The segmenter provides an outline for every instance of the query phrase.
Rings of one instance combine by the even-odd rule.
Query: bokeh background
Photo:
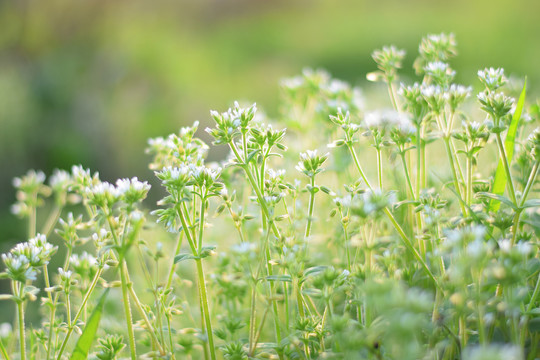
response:
[[[537,98],[540,80],[540,0],[460,0],[444,1],[422,0],[358,0],[352,1],[292,0],[215,0],[153,1],[131,0],[0,0],[0,243],[3,251],[10,242],[24,240],[24,223],[9,213],[9,206],[14,200],[11,178],[24,174],[29,168],[43,169],[48,176],[54,167],[68,169],[75,163],[100,172],[104,180],[135,176],[152,179],[144,152],[147,138],[166,135],[196,120],[209,125],[209,109],[225,110],[236,99],[254,101],[271,116],[279,116],[279,79],[299,74],[303,67],[325,68],[334,76],[369,89],[372,84],[365,84],[365,74],[376,69],[370,55],[374,49],[390,44],[406,49],[408,54],[404,68],[405,76],[413,76],[412,65],[421,37],[429,33],[452,32],[457,35],[459,55],[451,64],[458,71],[457,82],[476,84],[476,70],[488,66],[500,66],[517,77],[529,76],[529,101]],[[215,149],[211,156],[220,157]]]

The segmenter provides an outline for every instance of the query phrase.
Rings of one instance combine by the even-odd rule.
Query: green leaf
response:
[[[176,256],[175,255],[174,262],[175,264],[182,261],[187,260],[194,259],[198,259],[199,257],[193,255],[188,253],[183,253]]]
[[[539,207],[540,205],[540,199],[530,199],[524,203],[523,208],[535,207]]]
[[[97,332],[99,326],[100,320],[105,302],[109,289],[106,289],[101,296],[99,301],[97,305],[93,311],[81,335],[78,340],[74,350],[70,359],[73,360],[83,360],[88,358],[88,354],[93,342]]]
[[[269,275],[271,276],[267,276],[266,279],[268,281],[277,281],[290,282],[292,281],[292,277],[289,275]]]
[[[328,266],[320,265],[321,266],[317,266],[311,267],[305,270],[304,275],[304,277],[313,276],[318,274],[322,272],[328,268]]]
[[[525,77],[525,82],[513,115],[505,140],[505,145],[508,164],[510,166],[512,161],[515,143],[515,139],[519,122],[520,121],[522,112],[524,105],[526,93],[526,86],[527,82]],[[499,195],[505,194],[504,193],[507,181],[506,173],[503,164],[502,159],[499,159],[495,175],[494,184],[493,183],[492,193]],[[500,206],[500,201],[491,201],[488,210],[492,210],[496,212]]]
[[[511,200],[506,197],[502,195],[492,193],[484,192],[480,192],[476,194],[478,198],[488,198],[497,201],[498,203],[502,202],[504,203],[515,210],[517,210],[515,205]]]

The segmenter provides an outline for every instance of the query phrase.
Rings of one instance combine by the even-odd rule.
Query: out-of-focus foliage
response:
[[[460,40],[460,57],[453,65],[464,80],[473,80],[477,69],[486,66],[504,66],[509,73],[528,74],[533,90],[540,79],[537,61],[540,55],[540,45],[538,41],[540,4],[532,0],[473,1],[459,0],[444,3],[418,0],[376,2],[371,0],[325,1],[320,0],[274,1],[237,0],[233,1],[132,1],[0,0],[0,173],[0,228],[5,239],[21,232],[12,229],[13,219],[6,210],[15,197],[9,180],[31,168],[41,168],[49,175],[52,168],[68,168],[76,162],[97,170],[106,178],[125,176],[151,177],[140,158],[147,138],[172,131],[197,119],[209,121],[207,109],[213,107],[224,108],[235,98],[255,100],[265,109],[277,109],[278,91],[274,84],[282,77],[297,74],[303,66],[327,68],[334,76],[356,83],[363,81],[366,72],[372,69],[369,52],[382,43],[398,43],[408,51],[403,68],[410,69],[421,34],[452,30]]]

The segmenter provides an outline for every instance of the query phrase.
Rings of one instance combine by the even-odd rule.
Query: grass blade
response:
[[[510,165],[513,157],[516,133],[523,109],[526,95],[526,87],[527,81],[525,77],[525,82],[513,115],[510,126],[509,126],[505,140],[505,148],[506,148],[508,164]],[[492,192],[494,194],[503,195],[506,187],[507,179],[502,159],[499,159],[496,171]],[[497,211],[500,206],[500,201],[494,200],[490,202],[490,210]]]
[[[73,360],[83,360],[88,358],[88,354],[91,347],[93,343],[99,326],[100,320],[103,310],[106,297],[109,291],[107,288],[101,296],[99,301],[97,305],[93,311],[81,335],[78,340],[74,350],[70,359]]]

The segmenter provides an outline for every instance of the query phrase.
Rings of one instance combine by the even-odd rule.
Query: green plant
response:
[[[28,239],[1,256],[6,267],[2,277],[10,282],[12,293],[0,297],[14,302],[17,309],[16,333],[6,326],[0,337],[2,357],[60,359],[64,357],[110,359],[121,357],[233,359],[264,358],[297,359],[433,359],[536,358],[539,348],[540,265],[538,243],[540,224],[537,178],[540,156],[540,139],[537,112],[525,117],[525,84],[518,101],[503,91],[506,80],[502,69],[482,69],[478,74],[483,89],[478,96],[479,108],[467,100],[473,89],[453,83],[455,74],[448,62],[457,53],[454,36],[443,34],[423,38],[415,68],[421,79],[412,85],[398,84],[403,51],[387,46],[372,55],[380,70],[367,78],[386,82],[392,109],[366,109],[359,91],[319,70],[305,70],[301,76],[283,81],[284,117],[289,133],[261,115],[254,104],[244,108],[237,103],[225,112],[210,112],[215,125],[206,129],[216,144],[226,146],[231,154],[219,165],[206,162],[208,146],[196,136],[198,123],[168,137],[149,140],[150,167],[164,189],[164,196],[149,216],[142,204],[151,186],[133,177],[110,184],[78,165],[71,172],[57,171],[45,186],[45,174],[33,171],[13,182],[19,191],[13,211],[28,220]],[[40,296],[42,303],[41,323],[26,329],[25,311]],[[54,194],[53,208],[38,235],[38,207]],[[51,275],[48,264],[61,247],[66,252],[64,265]],[[329,154],[304,148],[320,148],[331,140]],[[96,299],[99,288],[109,289]],[[37,282],[43,274],[43,289]]]

